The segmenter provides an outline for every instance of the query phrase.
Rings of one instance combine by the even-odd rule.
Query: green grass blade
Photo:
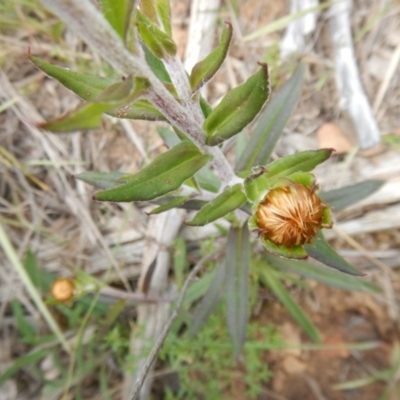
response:
[[[345,290],[353,291],[376,292],[380,292],[380,288],[366,281],[359,277],[349,276],[331,268],[328,268],[323,265],[317,265],[309,263],[305,261],[285,259],[268,254],[263,254],[263,256],[268,262],[268,263],[285,271],[294,273],[310,279],[315,280],[333,287],[336,287]]]
[[[287,310],[296,321],[313,341],[317,343],[321,342],[320,336],[317,329],[301,308],[289,293],[279,279],[276,272],[272,269],[265,268],[262,272],[260,276],[264,282],[283,304]]]
[[[0,225],[0,244],[10,262],[35,304],[41,314],[66,351],[69,352],[70,350],[69,346],[64,336],[57,323],[49,311],[31,280],[27,272],[18,257],[17,253],[12,245],[1,224]]]

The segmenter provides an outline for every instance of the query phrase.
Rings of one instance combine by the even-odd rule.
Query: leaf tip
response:
[[[227,20],[223,22],[230,27],[232,30],[233,28],[233,26],[231,22]]]

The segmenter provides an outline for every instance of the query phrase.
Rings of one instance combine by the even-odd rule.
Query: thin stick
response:
[[[204,267],[205,263],[212,259],[215,255],[215,253],[207,256],[200,260],[190,273],[185,281],[180,295],[178,299],[177,304],[175,308],[172,312],[164,328],[156,342],[142,369],[138,378],[135,383],[130,396],[130,399],[133,400],[137,399],[142,386],[149,372],[151,367],[155,360],[171,328],[173,323],[179,314],[179,312],[183,304],[183,301],[190,284],[195,277],[201,270]]]

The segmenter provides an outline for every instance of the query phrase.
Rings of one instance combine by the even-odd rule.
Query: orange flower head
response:
[[[73,281],[69,279],[63,278],[58,278],[52,285],[51,289],[51,293],[53,297],[57,300],[61,302],[65,302],[71,299],[74,293],[75,289],[75,285]]]
[[[327,208],[316,194],[314,189],[297,183],[292,184],[271,189],[259,204],[256,211],[256,220],[260,235],[277,245],[282,245],[288,248],[309,243],[321,228],[323,224],[323,211]]]

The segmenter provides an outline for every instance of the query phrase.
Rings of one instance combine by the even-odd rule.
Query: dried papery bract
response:
[[[326,207],[322,202],[313,189],[299,184],[294,183],[287,186],[271,189],[259,204],[256,211],[256,218],[260,235],[277,245],[282,245],[289,248],[309,243],[321,228],[323,224],[323,211]]]

